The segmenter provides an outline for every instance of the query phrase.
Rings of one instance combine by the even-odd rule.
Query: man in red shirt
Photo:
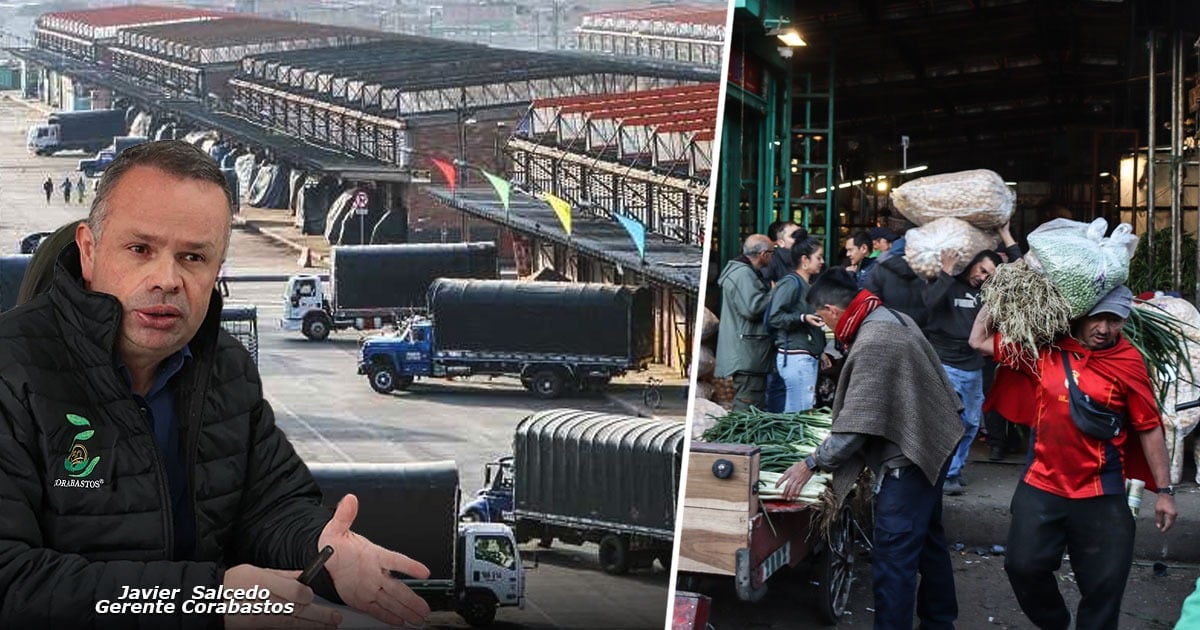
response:
[[[969,336],[972,348],[987,356],[994,356],[1000,364],[984,407],[1031,428],[1031,447],[1027,467],[1013,497],[1005,568],[1020,606],[1033,623],[1041,629],[1067,629],[1072,619],[1060,593],[1054,573],[1060,566],[1064,550],[1068,550],[1081,595],[1075,627],[1100,630],[1117,627],[1121,601],[1132,562],[1135,523],[1125,500],[1125,478],[1142,479],[1150,490],[1159,489],[1154,512],[1158,529],[1167,531],[1178,514],[1170,484],[1164,435],[1149,377],[1140,354],[1120,333],[1132,307],[1132,293],[1119,285],[1086,315],[1072,322],[1071,335],[1040,351],[1035,366],[1020,365],[1004,351],[984,305]],[[1118,436],[1104,441],[1083,434],[1071,418],[1064,355],[1068,356],[1077,388],[1126,420]]]

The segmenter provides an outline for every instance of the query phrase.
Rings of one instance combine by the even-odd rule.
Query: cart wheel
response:
[[[848,507],[843,507],[836,522],[833,526],[819,565],[820,592],[817,611],[820,617],[826,624],[833,625],[837,624],[847,608],[853,577],[854,551],[854,531],[851,513]]]

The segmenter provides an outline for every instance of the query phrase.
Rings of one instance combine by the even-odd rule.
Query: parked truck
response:
[[[430,570],[430,578],[422,580],[395,575],[426,600],[433,610],[454,610],[474,627],[491,624],[499,607],[524,607],[525,580],[521,558],[512,530],[507,525],[494,523],[460,523],[457,514],[461,494],[456,463],[451,461],[409,464],[309,464],[309,468],[322,492],[324,505],[332,509],[349,492],[359,498],[359,508],[353,530],[375,543],[421,562]]]
[[[119,154],[128,148],[147,142],[148,138],[141,136],[118,136],[113,138],[111,144],[99,150],[94,157],[79,160],[78,170],[88,177],[93,177],[103,172]]]
[[[331,251],[330,285],[327,290],[318,276],[309,274],[294,275],[288,279],[284,297],[284,316],[280,325],[286,330],[298,330],[311,340],[324,340],[335,329],[373,330],[397,324],[406,316],[425,307],[427,289],[436,278],[499,278],[496,245],[491,242],[472,243],[334,246]]]
[[[602,388],[614,377],[631,370],[643,370],[653,353],[651,293],[648,289],[604,284],[439,279],[429,287],[428,310],[431,317],[417,316],[407,319],[398,335],[368,338],[361,348],[358,372],[368,376],[370,384],[379,394],[409,387],[416,378],[447,378],[477,375],[518,377],[523,385],[541,399],[554,399],[571,389]]]
[[[69,112],[59,112],[50,114],[46,121],[31,126],[27,133],[27,149],[38,155],[52,155],[58,151],[77,150],[94,153],[113,142],[115,136],[124,136],[127,132],[125,111],[108,109]]]
[[[656,558],[665,569],[670,568],[685,428],[681,422],[560,409],[535,413],[519,423],[513,439],[513,454],[485,465],[485,485],[460,513],[465,522],[503,522],[512,526],[520,543],[535,539],[547,547],[556,539],[568,544],[597,543],[601,569],[617,575],[633,567],[649,567]]]

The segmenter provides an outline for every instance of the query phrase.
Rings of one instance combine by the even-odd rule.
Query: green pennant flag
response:
[[[505,210],[506,218],[508,217],[510,201],[511,184],[506,180],[498,176],[492,174],[481,168],[480,171],[487,179],[495,189],[501,200]]]

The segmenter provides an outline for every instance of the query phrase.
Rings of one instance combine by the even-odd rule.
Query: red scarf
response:
[[[862,323],[874,310],[882,305],[882,300],[867,290],[862,289],[846,308],[835,328],[835,337],[839,342],[848,347],[855,337]]]

